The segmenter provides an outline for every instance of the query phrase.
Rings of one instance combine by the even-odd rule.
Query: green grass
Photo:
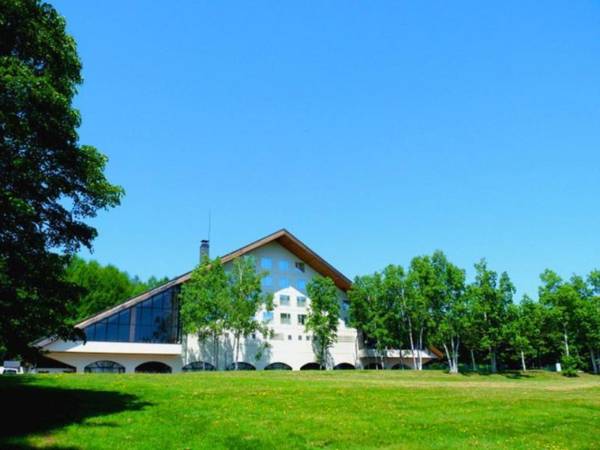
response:
[[[158,375],[49,375],[0,378],[0,397],[4,411],[0,433],[0,447],[37,448],[191,448],[238,448],[242,449],[325,448],[356,449],[379,448],[523,448],[598,448],[600,444],[597,433],[600,426],[600,377],[585,375],[573,380],[550,373],[541,373],[485,376],[479,375],[449,375],[438,372],[415,373],[408,371],[338,371],[332,372],[255,372]]]

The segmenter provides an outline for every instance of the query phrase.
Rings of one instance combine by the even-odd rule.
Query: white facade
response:
[[[275,238],[274,239],[243,252],[243,256],[251,256],[256,260],[257,269],[270,273],[263,280],[263,291],[274,293],[274,309],[271,313],[263,309],[257,313],[256,319],[266,322],[274,333],[269,339],[257,334],[248,337],[241,343],[238,361],[259,370],[276,367],[297,370],[317,365],[312,334],[307,332],[302,322],[307,315],[310,304],[306,291],[306,285],[318,272]],[[196,335],[184,335],[179,343],[106,342],[102,341],[70,342],[46,340],[39,345],[48,352],[45,356],[74,367],[77,372],[83,372],[99,361],[101,366],[113,361],[122,373],[134,372],[142,363],[163,363],[173,372],[179,372],[188,364],[207,363],[220,369],[230,368],[234,361],[233,335],[226,333],[221,337],[218,347],[218,358],[215,357],[215,347],[212,339],[200,343]],[[337,342],[330,348],[326,368],[360,368],[381,360],[373,351],[360,345],[357,330],[346,325],[347,305],[346,292],[338,287],[339,298],[342,317],[339,322]],[[385,359],[385,366],[390,368],[398,364],[411,365],[410,351],[391,350]],[[427,351],[422,354],[425,362],[435,357]],[[231,265],[232,259],[223,258],[226,271]],[[93,318],[83,323],[85,327],[94,322]],[[111,311],[98,316],[110,318]],[[114,315],[123,310],[115,307]],[[136,304],[136,299],[125,303]]]

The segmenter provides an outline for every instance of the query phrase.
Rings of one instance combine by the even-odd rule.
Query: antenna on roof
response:
[[[208,216],[208,229],[207,240],[209,240],[210,242],[211,228],[211,210],[209,207]]]

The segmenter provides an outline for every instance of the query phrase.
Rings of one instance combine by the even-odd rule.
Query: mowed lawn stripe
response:
[[[270,372],[204,373],[164,375],[50,375],[0,379],[0,394],[10,402],[27,397],[27,408],[21,408],[4,424],[0,441],[1,447],[14,446],[68,448],[301,448],[487,448],[593,448],[598,446],[594,431],[600,423],[600,377],[587,375],[570,380],[557,374],[538,372],[522,377],[517,374],[488,376],[478,375],[448,375],[440,372],[382,371],[330,372]]]

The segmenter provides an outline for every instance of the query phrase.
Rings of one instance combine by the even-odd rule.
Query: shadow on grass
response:
[[[0,397],[2,404],[2,417],[0,421],[0,448],[24,449],[33,448],[26,442],[31,435],[43,434],[68,425],[82,423],[91,418],[126,411],[137,411],[151,404],[139,401],[137,396],[120,392],[52,387],[33,385],[27,377],[12,377],[0,380]],[[54,446],[50,440],[43,448],[60,449],[77,448]],[[115,422],[105,424],[87,424],[84,426],[97,426],[116,427]]]
[[[459,373],[463,376],[467,377],[474,376],[490,376],[494,375],[501,376],[511,379],[523,379],[534,378],[535,376],[534,374],[530,374],[519,371],[500,371],[496,373],[493,373],[489,371],[464,371]]]

